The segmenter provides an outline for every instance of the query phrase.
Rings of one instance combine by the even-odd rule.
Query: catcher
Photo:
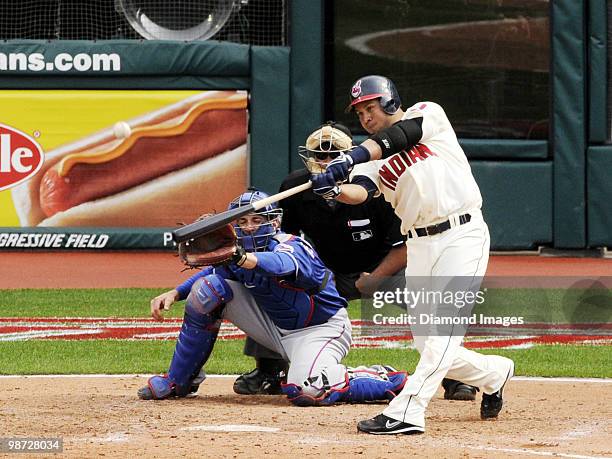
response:
[[[408,374],[386,366],[348,368],[340,363],[347,354],[351,344],[351,326],[346,309],[347,303],[337,292],[332,273],[326,268],[313,248],[303,239],[280,231],[282,212],[276,205],[268,205],[257,212],[241,217],[233,228],[229,225],[220,230],[179,246],[179,256],[190,267],[204,268],[175,289],[158,296],[151,301],[151,312],[154,319],[161,320],[163,312],[176,301],[186,299],[184,319],[167,375],[150,377],[147,385],[138,391],[140,399],[162,399],[185,396],[196,391],[205,377],[202,369],[211,354],[222,318],[230,321],[259,343],[277,352],[290,363],[286,382],[281,389],[291,402],[299,406],[328,405],[338,402],[357,402],[392,399],[404,386]],[[228,209],[234,209],[268,197],[262,191],[250,190],[231,202]]]

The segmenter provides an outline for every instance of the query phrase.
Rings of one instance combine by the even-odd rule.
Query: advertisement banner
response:
[[[50,234],[67,234],[64,238],[54,237],[55,248],[167,248],[171,245],[164,233],[182,223],[189,223],[204,213],[224,211],[229,201],[243,191],[248,184],[247,111],[247,93],[243,91],[114,91],[48,90],[8,91],[0,91],[0,249],[43,248],[52,238]],[[76,245],[71,233],[95,234],[101,232],[107,235],[96,243]],[[118,243],[112,239],[122,234],[134,234]],[[141,229],[158,236],[142,238]],[[110,233],[99,228],[115,228]],[[60,242],[71,240],[71,247]]]

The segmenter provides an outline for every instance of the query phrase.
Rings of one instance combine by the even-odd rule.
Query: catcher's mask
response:
[[[298,147],[298,152],[308,171],[312,174],[319,174],[324,172],[329,161],[339,156],[348,152],[352,149],[352,136],[350,130],[342,124],[331,122],[327,122],[317,128],[314,132],[310,134],[306,141],[306,145]]]
[[[277,233],[280,226],[283,211],[275,202],[249,215],[258,215],[265,218],[265,223],[259,225],[254,231],[247,233],[236,223],[234,225],[238,241],[243,248],[248,252],[259,251],[266,251],[271,238]],[[269,197],[269,195],[261,191],[250,189],[230,202],[228,210],[234,209],[252,204],[257,201]]]
[[[395,114],[399,109],[401,105],[401,100],[394,83],[389,79],[383,76],[375,75],[370,75],[361,78],[355,82],[351,88],[350,95],[351,102],[344,112],[352,111],[355,105],[361,102],[374,99],[379,99],[380,104],[384,112],[390,115]]]

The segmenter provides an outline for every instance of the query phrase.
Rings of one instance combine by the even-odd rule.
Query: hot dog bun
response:
[[[173,172],[139,186],[111,196],[83,203],[41,221],[39,226],[60,227],[80,226],[151,227],[174,227],[182,223],[190,223],[203,213],[226,211],[227,204],[245,189],[247,147],[243,145],[235,149],[215,156],[190,167]]]
[[[193,210],[196,217],[204,211],[224,209],[228,202],[246,186],[246,142],[247,136],[246,93],[241,91],[207,91],[164,108],[122,123],[130,135],[117,137],[113,126],[78,141],[58,148],[46,154],[44,166],[34,178],[12,190],[13,199],[22,226],[174,226],[179,221],[192,221],[189,213]],[[189,195],[184,188],[169,178],[178,176],[180,171],[185,173],[181,180],[192,185],[194,192]],[[99,220],[98,208],[105,205],[111,206],[104,213],[109,217],[108,221]],[[140,220],[150,212],[158,213],[147,223]],[[152,182],[164,177],[165,190]],[[127,215],[124,209],[131,209],[141,215]],[[144,193],[151,193],[156,196],[153,202]],[[154,210],[143,203],[154,202]],[[225,160],[211,161],[218,156],[223,156]],[[198,186],[196,182],[205,183],[207,187]],[[141,202],[143,207],[139,209],[137,202]],[[199,173],[199,178],[191,177]]]

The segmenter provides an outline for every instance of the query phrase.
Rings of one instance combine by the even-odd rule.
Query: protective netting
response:
[[[270,46],[282,46],[286,44],[287,0],[97,0],[2,0],[0,4],[0,40],[24,39],[75,40],[140,39],[183,40],[197,40],[212,39],[246,44]]]

